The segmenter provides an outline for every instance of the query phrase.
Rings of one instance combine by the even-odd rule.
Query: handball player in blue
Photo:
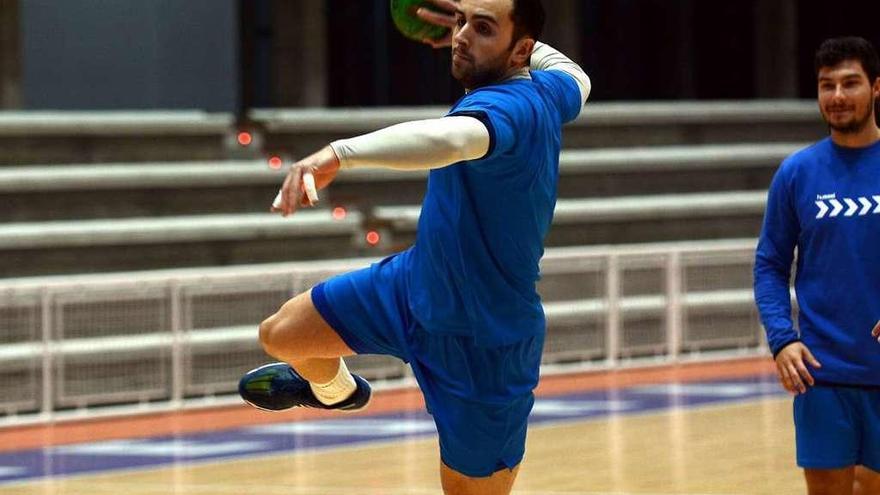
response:
[[[377,167],[430,172],[414,245],[365,269],[331,278],[287,302],[260,325],[260,339],[267,353],[282,361],[255,369],[240,380],[242,398],[256,407],[273,410],[302,406],[353,411],[364,408],[371,397],[369,383],[348,371],[342,357],[357,354],[386,354],[410,363],[439,433],[441,481],[446,494],[509,494],[524,454],[527,418],[533,405],[545,333],[545,318],[536,288],[543,245],[555,208],[562,125],[578,117],[590,92],[590,79],[576,63],[540,41],[545,15],[540,0],[432,0],[441,11],[421,9],[418,15],[427,21],[452,28],[447,40],[424,41],[437,48],[452,46],[452,74],[467,90],[444,117],[398,124],[363,136],[337,141],[292,165],[273,210],[285,216],[313,203],[306,191],[313,181],[319,191],[347,168]]]
[[[771,185],[755,263],[755,296],[782,385],[794,395],[797,464],[804,469],[809,495],[879,494],[880,490],[880,298],[880,132],[875,114],[880,96],[880,62],[875,48],[863,38],[846,37],[827,40],[821,45],[815,57],[820,112],[830,128],[830,136],[788,157],[781,165]],[[793,323],[789,282],[797,250],[795,288],[799,312],[797,331]]]

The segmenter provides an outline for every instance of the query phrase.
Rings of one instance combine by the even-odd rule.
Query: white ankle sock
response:
[[[316,398],[322,403],[326,405],[333,405],[343,401],[352,395],[357,386],[343,359],[339,358],[339,369],[335,377],[327,383],[321,384],[310,382],[310,387]]]

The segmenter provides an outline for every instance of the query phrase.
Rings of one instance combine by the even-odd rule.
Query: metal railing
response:
[[[370,258],[329,261],[56,277],[0,280],[0,426],[54,420],[105,413],[147,411],[232,402],[240,374],[268,359],[257,342],[257,324],[294,294],[304,291],[327,276],[365,266]],[[546,364],[579,363],[608,368],[641,358],[667,363],[708,351],[731,350],[748,354],[766,353],[762,330],[752,303],[751,285],[754,239],[547,249],[539,289],[544,297],[548,328],[544,360]],[[408,367],[394,358],[383,356],[355,356],[349,366],[379,383],[394,384],[409,377]]]

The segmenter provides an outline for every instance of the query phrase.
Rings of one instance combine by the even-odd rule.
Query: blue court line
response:
[[[291,422],[230,429],[203,433],[93,442],[0,453],[0,485],[45,478],[167,466],[235,458],[254,457],[270,454],[346,446],[398,439],[425,437],[437,435],[431,417],[423,410],[371,416]],[[720,403],[740,402],[766,397],[782,396],[786,394],[771,374],[744,379],[704,382],[658,384],[538,398],[530,418],[530,425],[535,425],[650,412]]]

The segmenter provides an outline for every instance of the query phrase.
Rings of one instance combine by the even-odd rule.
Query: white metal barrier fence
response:
[[[30,279],[0,280],[0,425],[52,420],[106,413],[178,408],[233,401],[239,375],[268,359],[257,342],[257,324],[289,298],[333,274],[365,266],[371,259],[350,260]],[[751,288],[754,239],[605,247],[560,248],[548,250],[542,262],[541,290],[549,322],[544,363],[593,363],[600,366],[616,366],[623,360],[647,357],[672,362],[685,355],[713,350],[740,350],[745,353],[764,353],[763,335],[752,301]],[[401,361],[385,356],[355,356],[349,366],[371,379],[382,381],[408,377],[408,369]]]

